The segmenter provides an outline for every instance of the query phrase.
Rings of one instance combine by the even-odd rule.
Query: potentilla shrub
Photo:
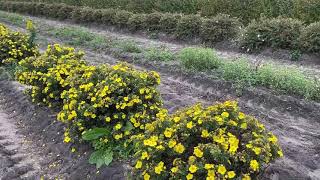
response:
[[[188,39],[196,37],[200,36],[199,35],[202,18],[198,15],[185,15],[187,16],[182,16],[182,17],[178,22],[176,32],[175,32],[177,37],[183,39]]]
[[[19,32],[15,32],[11,31],[5,26],[1,24],[0,25],[0,65],[6,62],[7,63],[16,63],[25,58],[28,57],[38,54],[38,50],[36,46],[31,42],[30,41],[30,37],[27,35]]]
[[[125,157],[132,153],[133,145],[130,140],[131,135],[143,132],[146,123],[154,121],[158,112],[162,106],[162,102],[157,87],[160,82],[160,76],[155,72],[138,71],[125,64],[119,64],[112,66],[106,65],[98,66],[88,71],[77,72],[74,76],[69,78],[68,82],[78,84],[72,85],[70,89],[62,93],[61,97],[64,99],[64,104],[63,109],[58,115],[58,119],[67,125],[64,142],[68,143],[78,141],[81,137],[81,133],[83,139],[91,142],[96,150],[91,157],[91,162],[97,164],[98,167],[108,162],[103,160],[104,156],[112,159],[113,156],[118,157]],[[96,159],[101,159],[102,161]]]
[[[302,29],[300,39],[299,37],[299,42],[300,48],[304,51],[314,53],[320,53],[320,22],[315,22],[306,27]]]
[[[113,20],[116,14],[117,10],[113,9],[103,9],[102,12],[102,16],[101,21],[102,19],[103,24],[107,25],[111,25],[113,24]]]
[[[183,15],[179,14],[165,13],[167,14],[163,14],[161,18],[159,24],[160,22],[161,31],[165,32],[166,33],[170,33],[168,34],[174,33],[175,29],[176,30],[178,22],[181,18],[182,16]]]
[[[302,27],[302,22],[298,20],[289,18],[272,18],[274,19],[261,18],[260,20],[251,22],[245,29],[240,39],[240,46],[243,50],[248,52],[260,50],[264,48],[275,48],[288,49],[292,49],[297,47],[298,41]]]
[[[135,14],[129,18],[127,25],[129,29],[129,30],[134,32],[139,30],[143,30],[145,27],[144,28],[144,23],[146,18],[146,14]]]
[[[120,28],[123,28],[127,27],[129,19],[133,16],[133,13],[123,10],[119,10],[121,11],[117,11],[113,19],[112,18],[112,23]]]
[[[146,131],[133,137],[136,140],[137,158],[134,169],[134,175],[139,179],[205,179],[209,180],[214,179],[236,179],[241,178],[246,180],[257,177],[264,167],[276,159],[283,156],[283,153],[277,142],[277,137],[265,129],[264,125],[254,118],[243,113],[239,109],[236,102],[228,101],[224,103],[211,106],[205,108],[200,104],[194,106],[178,112],[170,116],[164,111],[159,112],[157,121],[146,124]]]
[[[202,24],[201,22],[200,36],[204,42],[212,44],[213,43],[229,40],[233,39],[233,38],[237,37],[237,36],[241,29],[241,24],[237,18],[233,18],[228,15],[224,14],[221,14],[216,16],[209,19],[203,19]]]
[[[145,27],[147,31],[159,31],[161,27],[160,25],[160,21],[162,17],[162,13],[156,12],[150,14],[146,14],[146,17],[144,23],[144,27]]]
[[[80,59],[84,56],[83,52],[77,52],[72,48],[68,47],[64,47],[57,44],[53,45],[49,45],[45,53],[40,56],[36,57],[30,57],[23,60],[19,62],[20,67],[16,74],[17,79],[20,83],[32,86],[31,90],[29,92],[32,98],[33,102],[44,104],[50,107],[53,106],[60,106],[63,101],[61,97],[61,93],[65,90],[68,90],[70,87],[66,80],[70,76],[72,76],[76,69],[86,66],[85,62]]]

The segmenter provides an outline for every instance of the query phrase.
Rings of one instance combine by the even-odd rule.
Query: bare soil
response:
[[[269,90],[261,88],[246,89],[242,92],[242,96],[238,96],[236,89],[230,83],[208,77],[204,74],[185,73],[175,64],[170,66],[146,61],[133,61],[129,54],[122,57],[125,61],[134,63],[137,68],[159,71],[161,75],[162,82],[159,88],[166,106],[171,112],[198,102],[210,104],[227,100],[238,100],[241,110],[256,117],[266,125],[267,129],[276,134],[284,151],[285,157],[270,165],[262,175],[261,179],[291,179],[300,180],[309,179],[316,180],[320,179],[320,107],[319,103],[304,100],[294,97],[279,95]],[[126,170],[126,163],[115,163],[109,168],[103,168],[96,173],[95,167],[87,163],[88,155],[90,148],[84,144],[77,145],[77,153],[70,153],[70,147],[62,143],[62,125],[55,121],[55,113],[45,108],[32,105],[22,93],[22,87],[13,82],[7,82],[1,81],[0,86],[1,107],[0,122],[14,132],[10,141],[17,139],[17,143],[23,141],[19,134],[33,141],[28,145],[20,145],[16,148],[23,154],[30,153],[37,156],[27,156],[36,161],[30,165],[31,169],[26,172],[20,173],[14,179],[22,179],[22,175],[30,174],[39,176],[45,174],[49,179],[59,176],[63,179],[124,179]],[[110,56],[110,52],[99,53],[94,51],[87,51],[86,59],[93,64],[106,63],[114,64],[117,60]],[[10,146],[5,144],[0,146],[0,175],[2,170],[17,166],[19,162],[13,161],[11,156],[3,153]],[[67,26],[69,24],[39,19],[39,20]],[[13,111],[19,112],[17,116],[10,118]],[[146,42],[150,40],[138,37]],[[152,40],[156,44],[162,43]],[[313,68],[306,65],[302,67]],[[55,40],[48,37],[49,41]],[[116,34],[119,38],[122,34]],[[39,170],[37,164],[41,165]],[[29,148],[34,146],[38,148]],[[138,38],[130,37],[138,40]]]

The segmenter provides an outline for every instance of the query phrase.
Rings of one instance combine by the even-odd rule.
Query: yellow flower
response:
[[[164,164],[164,162],[160,161],[162,162],[159,162],[157,166],[155,168],[155,173],[157,174],[161,174],[161,172],[165,169]]]
[[[282,150],[280,150],[277,152],[280,157],[283,157],[283,153]]]
[[[192,164],[189,168],[189,170],[191,173],[195,173],[198,169],[197,166],[193,165]]]
[[[173,129],[169,128],[166,128],[165,132],[164,133],[165,137],[170,138],[172,135]]]
[[[187,123],[187,128],[190,129],[193,127],[193,122],[191,121]]]
[[[177,153],[181,154],[185,151],[185,147],[180,143],[178,144],[174,147],[174,149]]]
[[[273,135],[269,138],[268,139],[269,141],[274,144],[277,143],[278,140],[276,136]]]
[[[188,163],[191,164],[192,164],[196,161],[196,157],[194,156],[190,156],[188,159]]]
[[[248,174],[244,174],[242,178],[242,180],[251,180],[251,178]]]
[[[173,119],[175,123],[178,123],[180,121],[180,117],[174,117],[174,119]]]
[[[69,143],[71,140],[72,139],[68,136],[67,135],[64,139],[65,144],[66,143]]]
[[[179,170],[178,169],[177,167],[173,167],[172,169],[171,167],[171,172],[174,173],[175,173]]]
[[[187,180],[193,179],[193,174],[191,174],[189,173],[186,177]]]
[[[206,138],[210,135],[209,134],[207,130],[202,130],[202,132],[201,137]]]
[[[149,180],[150,179],[150,175],[147,173],[145,173],[144,176],[144,180]]]
[[[213,177],[214,178],[215,177],[215,173],[214,170],[208,170],[208,177]]]
[[[219,165],[218,168],[218,173],[222,174],[223,176],[226,172],[226,169],[224,165]]]
[[[234,171],[228,171],[227,176],[228,174],[228,178],[234,178],[236,175]]]
[[[259,168],[259,163],[255,160],[251,160],[250,163],[250,167],[253,171],[257,171]]]
[[[143,160],[147,158],[148,160],[149,158],[149,156],[147,152],[143,152],[141,156],[142,161]]]
[[[203,157],[203,152],[197,147],[194,148],[194,153],[192,153],[196,156],[200,158]]]
[[[259,155],[261,152],[261,148],[257,147],[254,147],[252,150],[254,151],[256,155]]]
[[[140,169],[142,166],[142,162],[138,160],[135,166],[136,169]]]
[[[177,144],[175,140],[170,140],[168,144],[169,148],[172,148]]]
[[[245,114],[241,112],[239,112],[238,117],[240,120],[241,120],[245,118]]]
[[[214,165],[212,164],[205,164],[205,169],[209,170],[210,169],[214,168]]]
[[[117,130],[121,129],[122,126],[119,122],[115,127],[116,131]]]
[[[223,112],[221,115],[222,117],[227,118],[229,117],[229,113],[227,112]]]
[[[106,117],[105,120],[106,122],[110,122],[111,120],[111,118],[110,117]]]

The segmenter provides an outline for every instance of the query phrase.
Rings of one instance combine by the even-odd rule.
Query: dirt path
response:
[[[243,96],[237,97],[236,93],[230,84],[217,80],[208,80],[202,76],[188,75],[179,72],[179,70],[169,69],[167,67],[155,66],[147,64],[141,64],[136,67],[160,71],[162,82],[159,88],[163,97],[165,102],[165,106],[169,108],[171,112],[179,108],[191,105],[197,102],[202,102],[205,104],[211,104],[220,101],[232,99],[238,100],[242,110],[247,113],[255,116],[261,120],[269,130],[273,131],[279,138],[280,143],[284,151],[285,157],[268,167],[264,175],[263,179],[295,179],[299,180],[308,179],[320,180],[320,105],[316,103],[301,100],[286,96],[279,96],[275,95],[270,92],[259,89],[245,91]],[[117,61],[108,55],[87,51],[86,59],[93,63],[108,63],[112,64]],[[47,133],[52,133],[57,129],[49,129]]]

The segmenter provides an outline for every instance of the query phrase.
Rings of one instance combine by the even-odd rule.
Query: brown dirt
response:
[[[275,133],[279,138],[280,144],[284,151],[284,158],[275,162],[267,168],[261,179],[302,179],[320,179],[320,104],[311,102],[288,96],[275,95],[273,92],[261,88],[244,90],[243,95],[238,97],[235,89],[229,83],[219,80],[215,80],[203,74],[184,73],[177,65],[168,66],[144,61],[142,62],[135,62],[137,67],[140,68],[159,71],[162,78],[162,82],[159,88],[164,99],[166,107],[172,112],[180,108],[191,105],[197,102],[202,102],[205,104],[211,104],[219,101],[230,100],[238,100],[240,106],[243,111],[258,118],[266,125],[267,129]],[[51,172],[47,177],[54,177],[55,174],[63,174],[65,178],[76,179],[76,177],[87,177],[88,173],[91,178],[96,179],[103,177],[106,179],[114,179],[109,176],[101,176],[102,173],[111,174],[112,169],[104,168],[100,175],[96,175],[93,166],[88,165],[86,161],[87,155],[77,158],[70,152],[70,148],[62,144],[62,136],[55,133],[62,129],[62,125],[54,121],[54,116],[48,115],[49,109],[40,108],[41,111],[33,122],[21,117],[21,123],[26,124],[25,128],[19,129],[22,133],[30,134],[27,136],[36,139],[42,139],[43,142],[53,155],[60,154],[59,158],[56,159],[60,164],[59,168],[49,171],[44,168],[40,172]],[[8,99],[5,104],[13,103],[5,107],[13,106],[16,110],[24,109],[21,102],[15,101],[20,99],[10,97],[17,94],[16,88],[11,88],[10,83],[6,85],[0,84],[0,97]],[[102,53],[87,51],[87,60],[93,63],[115,63],[116,59]],[[50,164],[53,160],[50,157],[42,162],[46,165]],[[84,152],[88,152],[88,147],[84,145],[79,145],[79,152],[82,152],[81,148],[87,149]],[[129,55],[123,57],[123,59],[129,62],[133,62]],[[113,168],[121,171],[122,164],[117,164]],[[28,109],[26,114],[37,111],[39,108],[34,108],[33,111]],[[28,102],[26,107],[35,107]],[[84,167],[82,171],[76,170],[80,167]],[[46,129],[45,134],[40,130]],[[53,136],[55,141],[51,143]],[[40,157],[48,155],[44,153]],[[74,167],[71,162],[77,165]],[[71,176],[76,173],[77,176]]]

